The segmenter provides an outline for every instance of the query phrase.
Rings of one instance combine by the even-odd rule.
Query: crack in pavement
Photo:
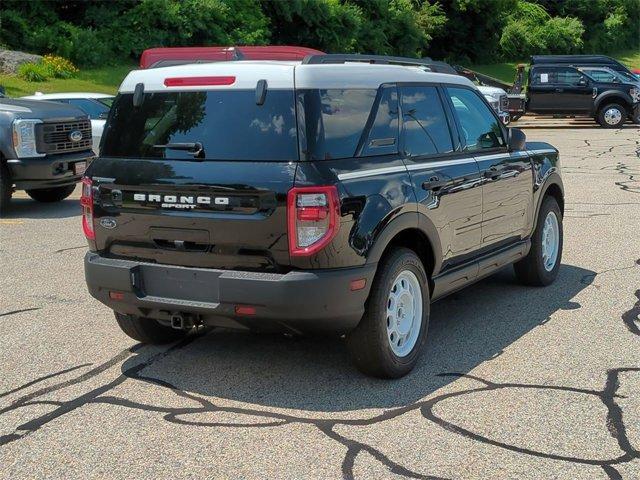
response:
[[[600,272],[593,272],[582,276],[579,282],[587,286],[592,286],[598,289],[602,286],[597,284],[592,281],[599,275],[603,275],[607,273],[614,272],[629,270],[634,268],[640,265],[640,259],[638,259],[631,266],[618,267],[607,269]]]
[[[41,309],[41,307],[32,307],[30,308],[20,309],[2,313],[0,313],[0,317],[12,315],[25,312],[36,311]]]
[[[615,466],[640,458],[640,451],[631,445],[624,422],[622,409],[616,402],[620,373],[640,372],[640,368],[617,368],[608,370],[605,387],[601,390],[555,385],[519,383],[496,383],[471,374],[457,373],[442,373],[436,376],[443,377],[468,378],[480,382],[483,386],[439,395],[407,405],[391,409],[367,419],[342,419],[310,418],[252,408],[219,406],[208,399],[185,391],[163,379],[142,375],[143,370],[177,350],[187,346],[200,336],[192,334],[180,342],[123,371],[118,377],[71,400],[62,402],[37,400],[42,395],[89,380],[115,365],[128,359],[137,349],[126,349],[102,364],[76,378],[40,389],[22,397],[0,411],[0,415],[30,405],[45,404],[57,407],[52,411],[19,425],[13,433],[0,437],[0,446],[19,440],[38,430],[50,422],[87,404],[106,404],[162,414],[165,421],[179,425],[215,428],[267,428],[295,424],[313,425],[327,437],[343,445],[347,449],[341,465],[343,478],[348,479],[354,478],[354,468],[357,455],[367,453],[392,473],[408,478],[425,479],[436,479],[441,477],[416,472],[391,459],[380,450],[371,445],[351,439],[335,431],[336,426],[370,426],[393,419],[412,411],[419,411],[425,419],[446,430],[472,440],[517,453],[553,460],[601,467],[610,478],[620,478]],[[500,391],[511,388],[568,392],[576,394],[597,396],[607,408],[606,427],[611,437],[615,439],[622,453],[617,457],[598,460],[543,452],[494,440],[464,428],[436,415],[433,410],[437,404],[449,399],[484,391]],[[200,404],[193,407],[167,407],[138,402],[106,394],[129,379],[141,381],[170,390],[179,397]],[[222,412],[265,419],[267,422],[241,422],[227,423],[184,419],[191,415]],[[80,365],[32,381],[9,392],[4,392],[1,396],[20,390],[44,380],[86,366]],[[640,309],[640,300],[636,307]]]

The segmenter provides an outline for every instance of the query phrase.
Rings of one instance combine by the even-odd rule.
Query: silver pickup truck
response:
[[[33,199],[42,202],[56,202],[67,198],[73,191],[89,163],[93,158],[91,124],[86,114],[76,107],[59,103],[0,98],[0,215],[7,210],[14,190],[24,190]]]

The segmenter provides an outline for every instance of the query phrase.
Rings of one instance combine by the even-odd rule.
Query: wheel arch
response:
[[[607,105],[614,103],[618,103],[626,109],[628,114],[630,113],[630,109],[633,103],[630,96],[623,92],[614,91],[612,92],[605,92],[596,98],[595,103],[595,112],[598,113],[601,109]]]
[[[439,271],[441,264],[441,255],[436,228],[428,218],[415,212],[401,215],[388,224],[378,236],[368,254],[368,262],[377,262],[392,249],[398,247],[405,247],[414,251],[421,260],[427,273],[429,282],[430,292],[433,292],[433,275]]]
[[[535,219],[533,226],[534,230],[537,224],[541,206],[544,200],[548,196],[552,196],[558,203],[562,215],[564,216],[565,206],[563,181],[558,173],[554,173],[549,176],[544,184],[541,188],[537,201]]]

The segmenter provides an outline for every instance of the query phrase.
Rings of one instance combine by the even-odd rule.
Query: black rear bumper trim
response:
[[[89,251],[85,257],[85,276],[90,294],[109,307],[120,313],[167,320],[172,313],[186,313],[198,316],[205,324],[260,329],[281,329],[299,332],[326,332],[343,333],[355,328],[364,312],[364,305],[375,274],[376,264],[368,264],[361,267],[337,269],[297,271],[281,274],[182,267],[108,258]],[[235,315],[236,305],[255,306],[256,314],[248,317]],[[350,281],[366,278],[366,288],[356,291],[350,291]],[[110,290],[122,293],[122,300],[112,300],[109,295]]]

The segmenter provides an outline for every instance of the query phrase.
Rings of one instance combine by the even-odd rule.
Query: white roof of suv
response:
[[[174,91],[197,91],[219,89],[254,89],[258,81],[264,79],[270,89],[341,88],[378,88],[382,83],[405,82],[426,82],[456,84],[474,87],[473,83],[462,76],[430,72],[416,66],[373,64],[358,62],[339,64],[303,64],[296,62],[257,61],[233,61],[226,62],[191,64],[160,68],[131,71],[120,85],[120,93],[132,93],[137,83],[143,83],[146,92]],[[222,84],[215,85],[217,78]]]

